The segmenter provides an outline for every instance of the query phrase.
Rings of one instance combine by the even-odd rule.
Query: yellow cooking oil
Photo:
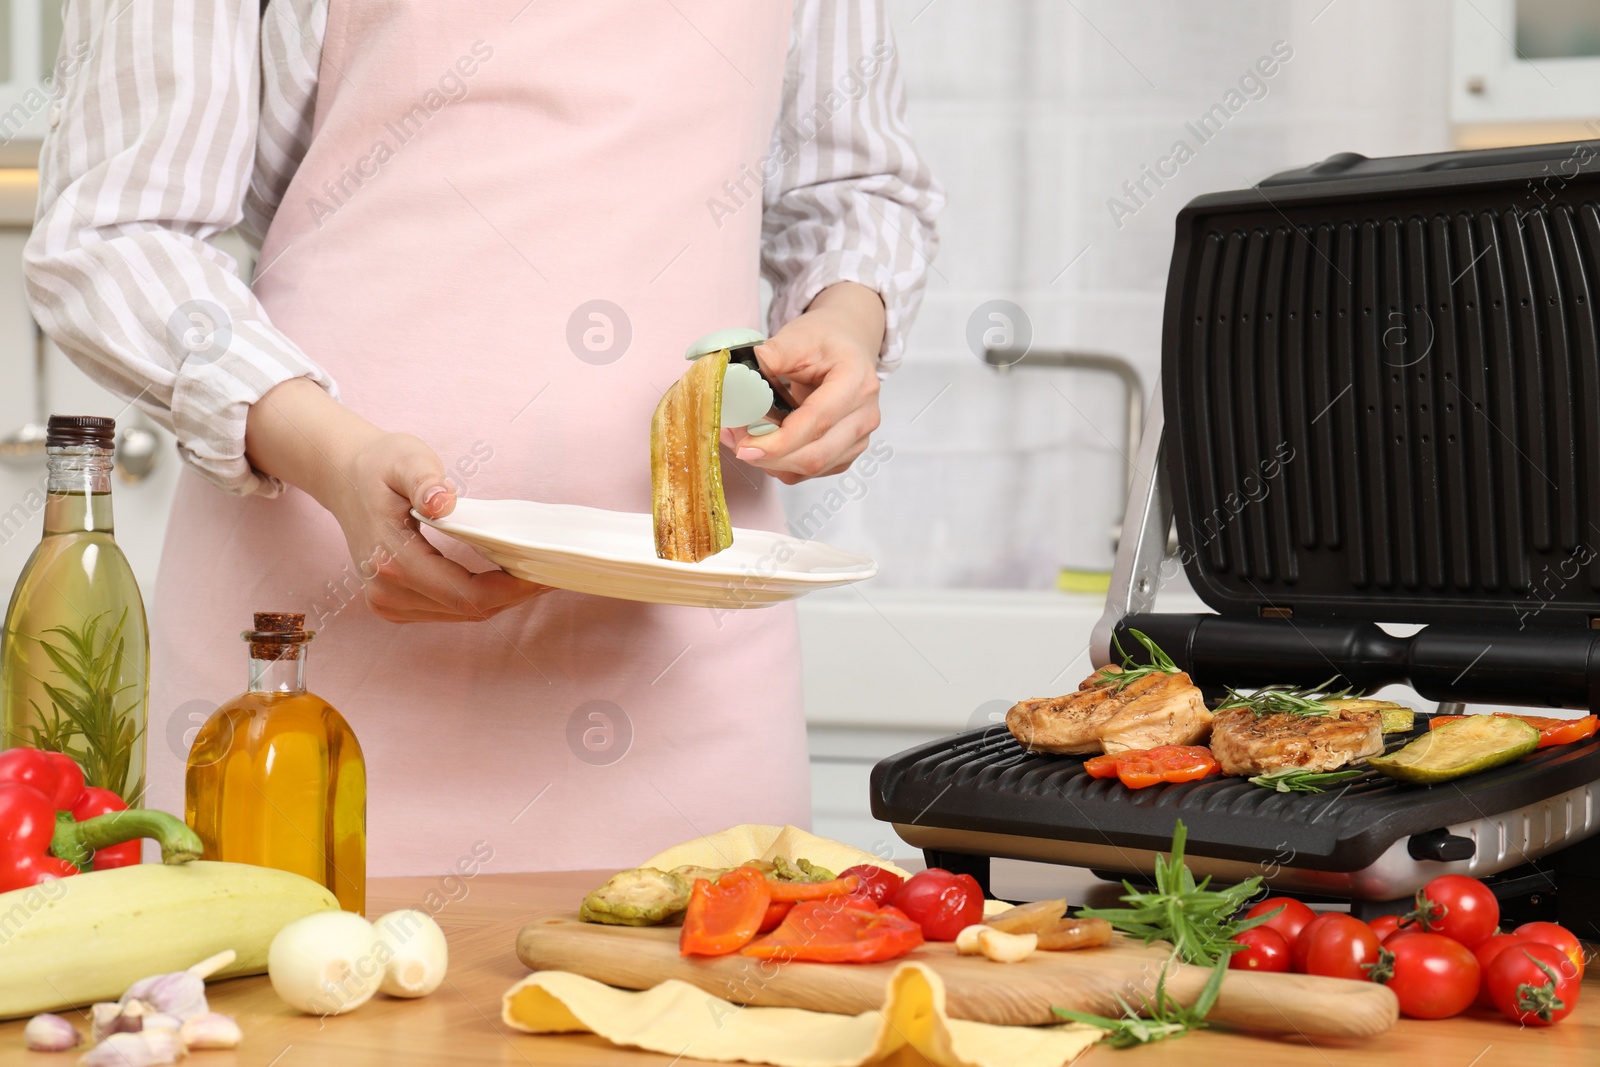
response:
[[[205,859],[254,864],[301,874],[328,887],[344,910],[364,913],[366,881],[366,775],[361,747],[345,718],[324,699],[304,689],[308,645],[314,634],[303,629],[303,614],[264,611],[255,615],[255,630],[243,634],[250,647],[249,690],[221,706],[201,728],[187,757],[185,818],[205,844]]]

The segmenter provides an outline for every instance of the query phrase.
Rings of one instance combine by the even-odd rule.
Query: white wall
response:
[[[965,341],[968,318],[983,301],[1004,297],[1022,307],[1031,321],[1035,347],[1101,350],[1132,360],[1152,390],[1159,361],[1160,319],[1176,212],[1203,192],[1246,187],[1268,174],[1349,150],[1382,156],[1448,149],[1449,3],[1445,0],[1221,0],[890,0],[918,143],[949,192],[940,252],[904,367],[884,390],[884,438],[895,454],[818,536],[875,555],[883,566],[874,588],[944,586],[1052,587],[1059,566],[1110,569],[1109,527],[1119,516],[1123,430],[1119,393],[1106,379],[1075,372],[1034,370],[999,378],[976,360]],[[1106,209],[1123,182],[1168,153],[1190,122],[1222,97],[1279,40],[1294,52],[1251,102],[1119,228]],[[793,490],[791,498],[807,507],[827,489],[821,486]]]

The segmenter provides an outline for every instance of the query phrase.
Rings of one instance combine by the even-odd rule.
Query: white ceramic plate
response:
[[[878,571],[874,560],[820,543],[764,531],[735,529],[733,546],[697,564],[657,559],[655,555],[651,515],[568,505],[512,500],[460,499],[450,517],[430,520],[413,511],[414,517],[474,547],[486,558],[519,578],[567,590],[622,599],[725,610],[758,607],[796,598],[812,591],[869,579]]]

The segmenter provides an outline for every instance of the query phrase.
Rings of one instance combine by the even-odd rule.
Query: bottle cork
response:
[[[283,612],[255,612],[253,616],[254,630],[245,636],[250,642],[250,656],[259,660],[294,660],[300,657],[302,646],[314,635],[304,629],[305,613]]]

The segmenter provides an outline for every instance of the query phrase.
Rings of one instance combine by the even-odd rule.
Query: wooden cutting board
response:
[[[1116,1017],[1122,1013],[1115,999],[1119,995],[1136,1005],[1150,995],[1169,953],[1160,945],[1147,946],[1118,936],[1110,946],[1067,952],[1038,952],[1018,964],[998,964],[981,957],[959,957],[951,944],[926,944],[900,960],[871,964],[772,963],[738,955],[709,959],[687,959],[679,956],[677,927],[639,928],[581,923],[572,912],[537,917],[522,928],[517,943],[518,958],[531,969],[569,971],[621,988],[647,989],[669,979],[679,979],[727,1000],[743,1004],[795,1007],[841,1014],[859,1014],[882,1006],[889,977],[901,962],[912,960],[927,964],[943,978],[951,1017],[1004,1025],[1034,1025],[1060,1021],[1050,1010],[1052,1006]],[[1389,988],[1376,984],[1304,975],[1230,971],[1209,1020],[1235,1029],[1323,1037],[1370,1037],[1388,1030],[1397,1019],[1397,1000]],[[1177,965],[1167,978],[1167,993],[1184,1003],[1192,1003],[1210,974],[1205,968]]]

